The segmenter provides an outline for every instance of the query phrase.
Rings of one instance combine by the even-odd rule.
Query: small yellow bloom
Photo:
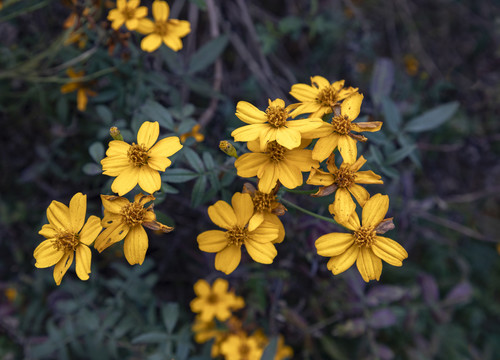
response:
[[[14,302],[18,295],[16,288],[12,287],[8,287],[4,292],[5,296],[8,300],[10,303]]]
[[[414,56],[410,54],[406,54],[404,57],[403,62],[404,60],[405,69],[408,75],[413,76],[417,75],[419,70],[419,62]]]
[[[278,227],[274,224],[264,220],[261,222],[254,222],[251,226],[247,225],[254,212],[254,207],[250,194],[235,193],[232,198],[232,206],[226,202],[221,200],[208,208],[208,214],[211,220],[217,225],[227,231],[213,230],[206,231],[198,235],[197,240],[200,250],[211,253],[217,253],[215,257],[215,268],[220,271],[229,274],[234,271],[239,264],[241,259],[241,248],[243,244],[254,261],[265,264],[271,264],[277,253],[272,241],[278,239],[279,231]]]
[[[221,344],[221,352],[226,360],[260,360],[263,352],[263,348],[259,347],[258,342],[256,338],[252,336],[247,336],[243,334],[238,335],[232,335],[228,336],[226,340]]]
[[[358,91],[358,88],[351,88],[353,87],[344,88],[344,80],[338,81],[331,84],[328,80],[320,76],[311,77],[311,85],[303,84],[297,84],[293,85],[290,94],[302,103],[294,104],[295,109],[292,114],[294,117],[302,114],[311,113],[310,117],[316,118],[332,112],[334,106],[344,99]]]
[[[352,233],[332,233],[324,235],[317,239],[315,243],[318,254],[322,256],[331,257],[327,265],[328,269],[335,275],[342,273],[352,266],[356,262],[357,267],[363,279],[367,282],[374,279],[379,280],[382,270],[382,260],[394,266],[402,266],[402,261],[409,256],[405,249],[396,242],[388,238],[376,235],[386,231],[378,231],[378,227],[382,224],[389,206],[389,199],[387,195],[376,194],[365,203],[362,212],[362,226],[356,212],[353,212],[348,221],[340,222],[336,219],[341,225],[352,231]]]
[[[117,0],[115,9],[110,10],[107,19],[112,22],[111,26],[114,30],[118,30],[124,23],[128,30],[132,31],[137,29],[140,20],[146,17],[148,10],[146,6],[140,6],[140,0]]]
[[[212,339],[216,339],[220,336],[223,331],[217,329],[216,324],[214,320],[208,321],[203,321],[199,315],[196,317],[191,329],[193,330],[194,336],[195,341],[199,344],[207,342]]]
[[[196,142],[200,142],[204,141],[204,137],[205,138],[203,134],[199,133],[200,128],[200,124],[196,124],[192,129],[191,131],[180,135],[180,139],[181,143],[184,143],[185,142],[187,138],[192,137],[194,138]]]
[[[302,120],[289,120],[289,107],[285,107],[285,102],[281,99],[277,99],[273,101],[269,100],[269,105],[264,113],[250,103],[243,101],[238,102],[237,107],[236,116],[242,121],[250,125],[240,127],[231,133],[236,141],[250,141],[259,140],[261,149],[265,149],[268,143],[274,141],[290,150],[300,146],[302,138],[302,133],[310,132],[322,126],[323,122],[320,118],[310,118]]]
[[[161,179],[159,171],[163,171],[171,165],[171,161],[166,157],[173,155],[183,147],[178,137],[168,137],[156,142],[159,135],[159,126],[158,122],[144,122],[139,129],[137,136],[137,144],[132,142],[132,145],[120,140],[114,140],[109,143],[109,147],[106,153],[107,157],[101,160],[104,175],[116,177],[111,186],[112,191],[122,196],[130,191],[138,184],[146,193],[153,193],[161,188]]]
[[[209,322],[216,318],[220,321],[225,321],[229,319],[233,311],[243,308],[245,304],[243,298],[237,296],[232,292],[228,291],[228,281],[221,278],[215,280],[211,288],[208,282],[202,279],[197,281],[194,286],[194,290],[197,297],[191,301],[190,305],[192,312],[199,313],[200,321]]]
[[[62,86],[61,87],[60,92],[64,94],[71,92],[77,91],[77,108],[81,111],[85,111],[88,101],[88,96],[95,96],[98,94],[89,88],[89,83],[77,80],[84,77],[84,71],[75,72],[71,67],[67,70],[67,74],[71,79],[75,80]]]
[[[161,46],[162,42],[173,50],[176,51],[181,50],[183,46],[181,38],[186,36],[191,31],[189,22],[184,20],[168,19],[170,9],[166,1],[156,0],[153,3],[152,8],[153,16],[155,20],[154,22],[145,18],[140,20],[136,31],[147,36],[141,41],[141,49],[148,52],[153,52]]]
[[[45,224],[38,233],[48,239],[44,241],[34,250],[34,256],[36,260],[35,266],[38,268],[45,268],[55,265],[53,274],[56,284],[60,285],[63,277],[72,263],[76,256],[76,272],[78,277],[82,280],[87,280],[91,271],[91,251],[88,246],[92,244],[102,229],[101,221],[97,216],[92,216],[85,222],[87,200],[86,202],[86,196],[81,193],[76,193],[71,200],[69,207],[57,201],[52,201],[47,210],[47,217],[50,224]]]
[[[156,199],[151,195],[145,195],[140,193],[135,196],[133,203],[123,197],[105,195],[101,195],[101,199],[104,207],[104,217],[102,220],[102,226],[106,229],[97,237],[94,246],[99,252],[120,241],[125,240],[123,245],[125,257],[130,265],[138,264],[142,266],[148,246],[148,238],[144,226],[156,231],[158,230],[166,233],[172,231],[174,227],[169,227],[158,222],[151,204],[148,208],[144,208],[145,204]]]

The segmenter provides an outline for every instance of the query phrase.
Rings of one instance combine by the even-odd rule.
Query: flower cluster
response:
[[[101,161],[105,175],[116,177],[111,189],[120,196],[101,195],[104,212],[103,219],[91,215],[85,222],[86,215],[87,199],[86,195],[78,193],[71,199],[69,207],[57,201],[53,201],[47,209],[47,217],[49,224],[44,225],[38,233],[46,238],[35,250],[36,267],[43,268],[54,266],[54,280],[58,286],[75,258],[77,276],[82,280],[87,280],[91,271],[91,245],[100,252],[112,245],[123,240],[123,247],[125,256],[130,265],[143,264],[148,246],[148,238],[144,227],[166,233],[174,229],[158,222],[152,205],[145,206],[156,198],[152,195],[136,194],[133,203],[121,195],[128,194],[138,183],[142,190],[150,194],[160,189],[161,183],[159,171],[164,171],[172,162],[167,158],[183,148],[178,137],[170,137],[157,141],[159,134],[159,123],[145,122],[138,131],[137,144],[130,145],[122,140],[112,140],[106,153],[107,157]],[[117,136],[116,129],[112,129],[111,134]]]
[[[197,297],[191,301],[190,306],[192,311],[197,314],[192,329],[197,343],[203,343],[213,340],[211,351],[212,359],[221,356],[226,360],[260,360],[264,350],[269,341],[264,332],[260,329],[256,330],[250,335],[239,318],[232,313],[246,307],[243,298],[235,295],[234,291],[229,291],[228,280],[217,278],[211,287],[206,280],[198,280],[194,286],[194,291]],[[276,354],[274,360],[290,359],[293,354],[291,347],[285,345],[283,337],[279,335]]]

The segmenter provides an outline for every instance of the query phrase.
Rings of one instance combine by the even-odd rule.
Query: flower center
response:
[[[166,21],[156,21],[155,23],[155,27],[154,32],[162,37],[166,36],[168,32],[168,22]]]
[[[283,160],[285,154],[286,148],[279,144],[275,141],[272,141],[267,144],[267,148],[266,151],[271,159],[276,162]]]
[[[147,164],[148,156],[149,158],[148,151],[144,144],[137,144],[133,143],[128,150],[127,154],[129,161],[130,162],[135,166],[139,167]]]
[[[355,239],[355,242],[358,246],[363,247],[361,246],[371,247],[375,241],[376,233],[372,225],[368,227],[361,227],[353,232],[353,235]]]
[[[80,241],[80,235],[72,232],[65,231],[63,232],[58,233],[53,241],[53,245],[57,250],[70,251],[74,251],[78,245]]]
[[[321,104],[322,106],[326,106],[333,107],[338,101],[337,91],[336,91],[330,86],[323,88],[319,93],[317,97],[317,102]]]
[[[251,350],[249,346],[245,343],[244,343],[239,346],[238,350],[240,357],[242,357],[244,360],[250,354]]]
[[[276,128],[282,127],[285,125],[288,118],[288,112],[285,108],[276,106],[269,106],[266,110],[266,115],[269,124]]]
[[[139,225],[143,223],[146,213],[146,209],[140,204],[134,202],[122,207],[121,215],[124,217],[124,221],[127,225],[131,227],[137,225]]]
[[[135,17],[135,13],[136,9],[134,8],[125,7],[122,11],[122,15],[128,20],[136,18]]]
[[[215,294],[211,293],[206,299],[206,301],[210,304],[214,304],[218,303],[219,299],[217,294]]]
[[[349,169],[351,168],[343,166],[342,166],[333,174],[334,178],[334,183],[340,188],[347,188],[353,185],[355,181],[355,172]]]
[[[275,195],[264,193],[262,192],[257,190],[254,194],[253,199],[252,198],[254,205],[256,211],[259,212],[265,211],[270,212],[274,209],[273,208],[272,206],[275,201],[276,197]]]
[[[248,229],[244,227],[236,226],[234,226],[234,227],[228,230],[225,234],[226,234],[227,242],[228,245],[234,245],[239,246],[243,245],[245,241],[248,237]]]
[[[334,128],[334,131],[342,135],[346,135],[350,132],[351,126],[351,121],[347,116],[343,115],[338,115],[340,116],[334,116],[332,119],[332,124]]]

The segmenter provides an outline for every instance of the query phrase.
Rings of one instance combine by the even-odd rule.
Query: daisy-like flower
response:
[[[184,20],[168,19],[170,10],[167,2],[159,0],[154,0],[152,7],[153,16],[155,20],[154,22],[148,19],[141,19],[136,30],[142,34],[147,35],[141,42],[141,49],[148,52],[153,52],[161,46],[162,42],[171,49],[175,51],[182,49],[183,45],[181,39],[183,37],[190,33],[190,23]]]
[[[402,261],[409,256],[405,249],[395,241],[378,235],[384,233],[387,229],[384,218],[389,206],[389,199],[387,195],[376,194],[365,203],[362,212],[362,226],[356,212],[353,213],[347,222],[338,222],[343,226],[352,231],[352,233],[332,233],[324,235],[317,239],[315,243],[319,256],[331,257],[327,264],[328,269],[335,275],[342,273],[352,266],[355,261],[362,278],[367,282],[371,280],[379,280],[382,270],[382,260],[394,266],[402,266]]]
[[[117,0],[115,9],[110,9],[107,19],[112,22],[111,26],[114,30],[118,30],[124,23],[128,30],[132,31],[136,30],[141,20],[146,17],[148,10],[146,6],[140,6],[140,0]]]
[[[313,151],[313,159],[322,161],[330,156],[334,149],[338,147],[344,161],[353,164],[357,158],[357,146],[356,148],[357,139],[367,141],[364,136],[352,134],[351,131],[360,132],[366,131],[373,132],[380,130],[382,123],[378,121],[370,122],[361,122],[353,123],[360,113],[360,109],[363,98],[363,94],[355,93],[345,99],[340,106],[340,114],[336,114],[332,117],[331,124],[325,122],[321,129],[326,131],[326,135],[320,138],[315,145]]]
[[[142,266],[148,246],[148,237],[146,232],[144,226],[156,231],[167,233],[175,229],[157,222],[152,203],[149,207],[144,208],[145,204],[154,200],[156,198],[151,195],[137,194],[134,199],[133,203],[123,197],[104,195],[100,195],[104,209],[104,216],[102,220],[102,225],[105,229],[97,238],[95,242],[94,247],[100,252],[119,241],[124,240],[123,248],[125,257],[130,265],[138,264]]]
[[[36,260],[35,266],[38,268],[45,268],[55,265],[53,275],[56,284],[60,285],[63,277],[75,258],[77,276],[82,280],[87,280],[91,271],[91,251],[89,247],[94,241],[101,230],[102,230],[101,221],[97,216],[91,216],[85,223],[86,211],[86,196],[81,193],[77,193],[72,197],[69,207],[57,201],[52,201],[47,210],[47,218],[50,224],[45,224],[38,233],[46,238],[34,251],[34,256]]]
[[[312,159],[312,151],[303,149],[307,142],[303,143],[300,148],[290,150],[274,141],[268,143],[265,151],[262,152],[258,141],[246,143],[251,153],[247,153],[240,156],[235,162],[238,176],[245,177],[252,177],[257,176],[259,179],[258,189],[265,193],[270,193],[276,185],[278,180],[284,186],[289,189],[293,189],[303,184],[303,179],[302,172],[310,171],[313,166],[315,168],[320,167],[318,161]]]
[[[328,80],[320,76],[311,77],[311,85],[303,84],[297,84],[293,85],[290,94],[302,103],[292,105],[296,108],[293,112],[294,117],[301,114],[310,113],[310,117],[320,117],[333,111],[333,107],[341,101],[351,95],[357,92],[359,88],[351,88],[353,87],[344,88],[344,80],[338,81],[331,84]]]
[[[199,314],[200,319],[205,322],[212,321],[215,317],[220,321],[225,321],[229,319],[233,311],[243,308],[245,304],[242,297],[236,296],[234,292],[228,290],[228,281],[221,278],[215,280],[211,288],[208,282],[202,279],[197,281],[194,286],[194,290],[197,297],[191,301],[190,306],[192,311]]]
[[[339,168],[336,167],[333,153],[327,161],[327,165],[328,173],[317,169],[312,169],[306,183],[312,185],[319,185],[323,186],[315,196],[326,196],[335,192],[335,202],[329,206],[330,213],[334,214],[336,219],[340,222],[346,222],[355,210],[356,206],[352,199],[351,195],[355,197],[358,203],[363,207],[370,196],[368,190],[357,184],[383,184],[381,177],[370,170],[366,171],[358,171],[366,162],[365,158],[361,156],[352,164],[343,162]]]
[[[307,132],[314,135],[313,130],[322,126],[323,122],[320,118],[312,118],[301,120],[289,120],[289,107],[285,107],[285,102],[281,99],[277,99],[273,101],[269,100],[269,105],[264,113],[260,110],[248,102],[242,101],[238,102],[237,107],[236,116],[242,121],[250,125],[243,126],[233,131],[231,135],[234,137],[235,141],[247,141],[260,140],[260,145],[261,149],[265,149],[267,142],[275,141],[290,150],[300,146],[302,138],[301,134]]]
[[[274,257],[278,254],[272,242],[278,238],[279,230],[275,224],[267,221],[255,222],[250,227],[248,224],[250,219],[254,213],[254,206],[250,194],[235,193],[232,198],[232,206],[226,202],[221,200],[208,208],[208,214],[211,220],[218,226],[227,231],[213,230],[206,231],[198,235],[197,239],[200,250],[211,253],[217,253],[215,257],[215,268],[220,271],[229,274],[234,271],[239,264],[241,259],[241,248],[244,244],[250,256],[254,261],[265,264],[272,264]]]
[[[70,82],[61,86],[60,91],[64,94],[72,92],[77,91],[77,107],[79,111],[85,111],[88,101],[88,96],[95,96],[98,94],[89,88],[91,83],[80,81],[79,79],[83,78],[85,74],[83,70],[76,73],[72,68],[67,68],[67,75],[74,80]]]
[[[225,359],[226,360],[260,360],[263,352],[263,349],[260,347],[256,338],[252,336],[247,336],[243,334],[238,335],[232,335],[228,336],[226,340],[221,344],[221,352]]]
[[[178,137],[168,137],[156,142],[159,135],[159,126],[158,122],[144,122],[139,129],[137,136],[137,144],[132,142],[132,145],[120,140],[114,140],[109,143],[109,147],[106,153],[107,157],[101,160],[104,175],[112,176],[116,177],[111,186],[112,191],[122,196],[130,191],[138,184],[146,193],[153,193],[161,188],[161,179],[159,171],[163,171],[171,165],[171,161],[166,157],[173,155],[183,147]]]

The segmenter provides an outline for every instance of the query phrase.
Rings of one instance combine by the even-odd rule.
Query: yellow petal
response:
[[[79,278],[84,281],[89,279],[89,275],[91,271],[91,251],[88,246],[84,245],[85,244],[80,244],[77,248],[75,254],[75,261],[76,273]]]
[[[149,34],[153,32],[155,28],[154,22],[149,19],[145,18],[143,18],[139,20],[138,25],[136,29],[136,31],[144,35]],[[142,48],[142,44],[141,42],[141,46]]]
[[[215,259],[215,268],[218,270],[223,272],[228,275],[234,271],[239,264],[241,259],[241,250],[239,246],[231,245],[216,254]]]
[[[228,281],[224,279],[220,278],[217,278],[214,282],[212,286],[212,292],[216,294],[222,295],[226,295],[226,294],[228,290]]]
[[[138,132],[137,136],[137,140],[138,144],[142,144],[149,150],[154,144],[158,138],[159,132],[159,122],[153,122],[145,121],[141,126]]]
[[[370,195],[366,189],[359,185],[355,184],[352,184],[354,185],[349,186],[348,190],[356,199],[358,203],[362,206],[364,206],[366,202],[370,197]]]
[[[118,156],[108,157],[101,160],[101,162],[103,169],[103,174],[110,176],[118,176],[126,169],[130,166],[130,162],[127,156],[123,155]]]
[[[259,190],[265,193],[270,193],[275,186],[278,179],[279,173],[278,168],[273,162],[269,162],[261,166],[258,170],[257,176],[259,177],[259,181],[258,186]],[[238,174],[239,176],[239,171]]]
[[[311,83],[312,85],[316,85],[319,89],[330,87],[330,82],[325,78],[321,76],[315,76],[311,77]],[[342,81],[343,83],[343,80]]]
[[[248,229],[249,231],[253,231],[260,225],[261,225],[264,220],[264,216],[263,212],[255,212],[251,218],[250,219],[248,225]]]
[[[86,245],[91,245],[100,233],[102,229],[101,223],[101,219],[96,216],[90,216],[80,233],[80,242]]]
[[[152,157],[148,157],[148,166],[152,169],[158,171],[165,171],[165,169],[171,165],[171,161],[167,158],[165,157],[156,156]]]
[[[365,247],[361,247],[358,256],[356,264],[359,271],[364,281],[367,282],[371,280],[379,280],[382,270],[382,263],[380,259],[373,253],[371,249]]]
[[[248,124],[262,124],[267,122],[267,118],[266,113],[260,110],[253,105],[245,101],[239,101],[236,108],[236,116],[242,121]]]
[[[296,166],[289,162],[285,160],[280,162],[277,164],[278,170],[278,178],[283,186],[289,189],[293,189],[303,184],[303,179],[302,172]]]
[[[319,167],[318,161],[312,159],[312,150],[295,149],[293,150],[287,151],[285,155],[287,163],[291,163],[297,167],[302,171],[311,171],[311,167]]]
[[[77,90],[77,107],[79,111],[85,111],[88,101],[87,93],[86,93],[85,89],[81,88]]]
[[[132,265],[137,264],[141,265],[144,261],[146,253],[148,246],[148,238],[145,230],[140,224],[135,226],[131,227],[127,235],[124,240],[124,253],[125,257],[131,266]]]
[[[303,102],[308,101],[315,101],[319,92],[318,89],[306,84],[296,84],[292,86],[290,93],[292,96],[298,100]]]
[[[301,143],[301,134],[298,130],[291,128],[282,127],[277,129],[276,138],[276,142],[290,150],[297,148]]]
[[[164,1],[157,0],[153,2],[152,9],[154,19],[158,22],[159,21],[166,21],[169,15],[169,11],[170,11],[168,4]]]
[[[183,48],[183,44],[179,37],[171,33],[169,33],[163,37],[162,40],[165,45],[175,51],[179,51]]]
[[[227,245],[227,239],[224,231],[216,230],[208,230],[198,235],[197,240],[200,250],[211,253],[218,252],[224,249]]]
[[[54,247],[53,239],[48,239],[39,244],[35,250],[33,255],[36,260],[35,266],[38,268],[44,268],[49,267],[54,265],[61,259],[64,254],[64,251],[58,250]]]
[[[191,32],[190,22],[185,20],[171,19],[167,21],[167,32],[181,38],[185,36]]]
[[[383,184],[383,180],[382,182],[381,177],[373,172],[373,171],[369,170],[367,171],[358,171],[355,175],[355,182],[359,184]]]
[[[249,231],[249,237],[253,242],[260,243],[266,243],[276,241],[279,235],[279,226],[274,223],[269,221],[265,221],[260,224],[260,226],[253,231]]]
[[[134,166],[130,166],[116,177],[111,186],[112,191],[119,194],[121,196],[126,194],[134,188],[137,184],[139,180],[140,168]]]
[[[146,192],[151,194],[160,189],[161,187],[161,178],[157,170],[153,170],[148,166],[141,166],[138,181],[139,186]]]
[[[338,145],[339,137],[340,137],[336,132],[325,137],[319,139],[315,145],[312,152],[312,158],[319,161],[322,161],[328,158]]]
[[[278,237],[274,240],[271,242],[275,243],[279,243],[283,242],[285,235],[285,230],[283,225],[281,221],[277,215],[269,213],[265,213],[264,216],[265,221],[269,222],[277,226],[278,228]]]
[[[362,212],[362,222],[363,226],[371,226],[375,227],[384,219],[389,207],[389,197],[386,195],[376,194],[369,199],[364,206]]]
[[[143,6],[139,7],[138,7],[135,12],[135,17],[139,20],[147,15],[148,10],[147,7]]]
[[[69,230],[71,229],[71,225],[69,212],[69,208],[65,205],[60,202],[53,200],[47,210],[47,217],[49,222],[55,229],[62,230],[62,229]]]
[[[382,126],[383,123],[379,121],[374,121],[372,122],[363,122],[351,123],[351,129],[352,131],[361,132],[375,132],[380,130]]]
[[[276,256],[277,255],[277,251],[273,243],[269,242],[265,243],[260,243],[250,240],[248,240],[244,243],[248,253],[254,261],[265,264],[271,264]]]
[[[361,155],[354,163],[350,165],[350,169],[355,172],[356,172],[366,163],[366,159]]]
[[[134,9],[138,7],[140,3],[140,0],[128,0],[127,7],[130,9]]]
[[[357,151],[356,140],[347,135],[338,135],[338,148],[344,162],[352,164],[356,161],[357,155]]]
[[[104,208],[111,213],[116,214],[120,214],[122,210],[123,207],[128,205],[130,204],[129,200],[123,197],[114,196],[106,195],[101,195],[101,200]]]
[[[161,36],[155,33],[153,33],[149,35],[142,39],[141,44],[141,49],[147,52],[152,52],[156,50],[161,46],[162,40]],[[140,26],[137,27],[140,28]]]
[[[114,140],[109,142],[107,152],[106,150],[106,155],[109,157],[119,156],[123,156],[127,157],[128,150],[130,149],[130,145],[127,143],[123,141],[119,140]]]
[[[328,186],[333,184],[334,182],[334,178],[332,174],[330,173],[325,172],[318,169],[311,169],[311,171],[307,180],[306,183],[310,185],[315,185]]]
[[[232,200],[232,206],[237,219],[237,225],[243,227],[247,225],[254,212],[254,206],[250,194],[243,194],[238,192],[233,195]]]
[[[229,229],[233,227],[237,224],[237,219],[233,209],[227,202],[220,200],[213,205],[208,207],[208,214],[213,223],[218,226],[225,229]]]
[[[54,238],[58,231],[50,224],[44,224],[42,228],[38,233],[38,234],[43,236],[46,238]]]
[[[331,233],[319,237],[315,243],[318,255],[329,257],[337,256],[343,253],[353,244],[354,240],[352,234],[346,233]]]
[[[149,151],[149,155],[152,157],[167,157],[171,156],[176,153],[181,149],[182,149],[183,145],[181,145],[179,137],[173,136],[162,139],[155,144]]]
[[[376,240],[372,247],[372,250],[374,254],[391,265],[396,266],[402,266],[402,261],[408,257],[408,254],[404,248],[398,243],[386,237],[376,236],[375,240]]]
[[[342,115],[346,115],[351,121],[357,118],[360,112],[360,109],[363,98],[363,95],[359,93],[354,93],[348,97],[342,102],[341,107],[341,113]]]
[[[200,297],[209,295],[211,291],[211,290],[210,286],[206,280],[202,279],[199,279],[195,284],[193,288],[196,295],[196,296]]]
[[[120,241],[128,234],[129,230],[129,226],[123,223],[120,223],[115,226],[109,227],[104,230],[97,238],[94,243],[94,247],[97,251],[101,252],[110,246]]]
[[[72,92],[77,90],[80,84],[73,82],[71,83],[65,84],[61,86],[60,90],[62,94],[64,94]]]
[[[127,0],[117,0],[116,4],[118,9],[123,9],[127,7]]]
[[[333,215],[335,216],[336,221],[342,224],[348,221],[352,214],[356,210],[356,205],[353,200],[348,190],[344,188],[338,188],[335,194],[335,200],[332,207],[333,211]]]
[[[345,80],[342,80],[334,82],[331,86],[334,90],[338,92],[339,91],[342,89],[345,83]]]
[[[75,233],[78,233],[84,225],[86,212],[87,200],[87,196],[80,193],[76,193],[72,198],[69,205],[69,210],[71,226],[70,230]]]
[[[65,253],[61,259],[57,263],[54,268],[53,275],[55,281],[58,286],[61,282],[63,277],[72,263],[74,258],[74,251],[70,251]]]
[[[137,18],[133,18],[125,21],[125,24],[128,30],[132,31],[136,30],[137,27],[139,22]]]
[[[337,275],[345,271],[351,267],[357,259],[359,251],[359,246],[353,244],[348,248],[341,254],[330,259],[327,264],[327,268],[335,275]]]
[[[261,135],[261,133],[269,127],[265,124],[253,124],[249,125],[243,126],[234,130],[231,134],[234,138],[235,141],[252,141],[258,139]]]
[[[236,167],[238,176],[243,177],[252,177],[257,175],[259,169],[265,164],[269,162],[269,159],[267,155],[260,153],[247,153],[242,155],[235,161],[234,166]]]
[[[338,221],[338,219],[335,220],[341,225],[345,227],[350,230],[357,230],[361,227],[359,218],[356,212],[354,211],[351,215],[349,219],[347,221],[342,223]]]

